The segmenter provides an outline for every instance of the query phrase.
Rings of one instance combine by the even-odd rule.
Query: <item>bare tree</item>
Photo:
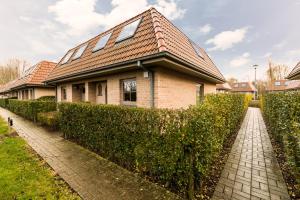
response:
[[[269,69],[267,71],[268,82],[273,82],[275,80],[280,80],[285,79],[285,78],[288,74],[288,66],[281,64],[275,64],[270,61],[272,60],[269,60]]]
[[[231,85],[235,83],[239,81],[235,78],[233,77],[229,78],[228,77],[227,82]]]
[[[3,64],[0,64],[0,84],[4,84],[8,82],[18,78],[20,75],[25,69],[29,64],[27,61],[19,59],[9,59],[8,61]]]

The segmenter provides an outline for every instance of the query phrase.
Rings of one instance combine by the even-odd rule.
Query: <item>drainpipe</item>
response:
[[[148,68],[147,68],[144,66],[143,65],[141,61],[137,61],[137,66],[143,69],[143,71],[148,73],[148,76],[150,80],[150,107],[153,108],[154,108],[154,71],[153,71]]]

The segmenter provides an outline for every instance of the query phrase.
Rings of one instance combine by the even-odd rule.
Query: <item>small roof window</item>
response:
[[[199,56],[204,59],[204,57],[201,51],[200,47],[197,47],[199,46],[194,43],[195,42],[190,41],[194,49],[198,56]]]
[[[280,86],[281,85],[280,81],[275,81],[275,86]]]
[[[74,51],[74,50],[70,51],[69,51],[65,56],[61,62],[61,64],[63,64],[67,63],[72,55],[73,55]]]
[[[81,46],[76,52],[72,58],[72,60],[74,60],[80,58],[83,53],[85,50],[87,46],[87,44],[85,44]]]
[[[97,51],[104,48],[106,45],[112,33],[111,32],[101,37],[98,41],[93,50],[93,52]]]
[[[119,36],[118,37],[116,42],[119,42],[130,38],[133,37],[142,19],[143,18],[140,18],[124,26]]]

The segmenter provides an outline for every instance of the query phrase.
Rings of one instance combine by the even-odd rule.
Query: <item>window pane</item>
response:
[[[107,35],[101,37],[98,41],[95,47],[94,47],[93,51],[96,51],[101,49],[105,47],[111,35],[111,33],[110,33],[106,34]]]
[[[136,100],[136,80],[132,79],[133,80],[124,80],[123,83],[123,99],[124,101],[128,101],[135,102]]]
[[[136,92],[132,92],[131,95],[131,101],[134,101],[135,103],[136,99]]]
[[[131,93],[128,92],[124,93],[124,101],[130,101],[130,94]]]
[[[195,43],[191,41],[191,43],[194,49],[198,56],[200,56],[201,58],[205,58],[204,57],[201,51],[200,47],[198,47]]]
[[[61,64],[64,64],[68,62],[74,51],[75,50],[68,52],[62,61]]]
[[[141,18],[129,24],[124,27],[123,28],[120,34],[117,39],[117,43],[118,42],[133,36],[134,35],[141,20]]]
[[[76,51],[76,52],[72,59],[73,60],[79,58],[80,58],[87,46],[87,44],[86,44],[82,46]]]

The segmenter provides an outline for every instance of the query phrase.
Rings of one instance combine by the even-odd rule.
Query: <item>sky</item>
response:
[[[42,60],[48,60],[57,62],[63,57],[67,50],[136,15],[151,7],[155,7],[197,44],[205,49],[222,73],[227,78],[234,77],[241,81],[252,81],[254,77],[253,65],[258,64],[257,76],[260,80],[265,78],[269,59],[278,64],[286,64],[291,70],[300,60],[300,0],[176,0],[57,0],[0,0],[0,63],[5,63],[8,59],[17,58],[26,60],[33,65]]]

